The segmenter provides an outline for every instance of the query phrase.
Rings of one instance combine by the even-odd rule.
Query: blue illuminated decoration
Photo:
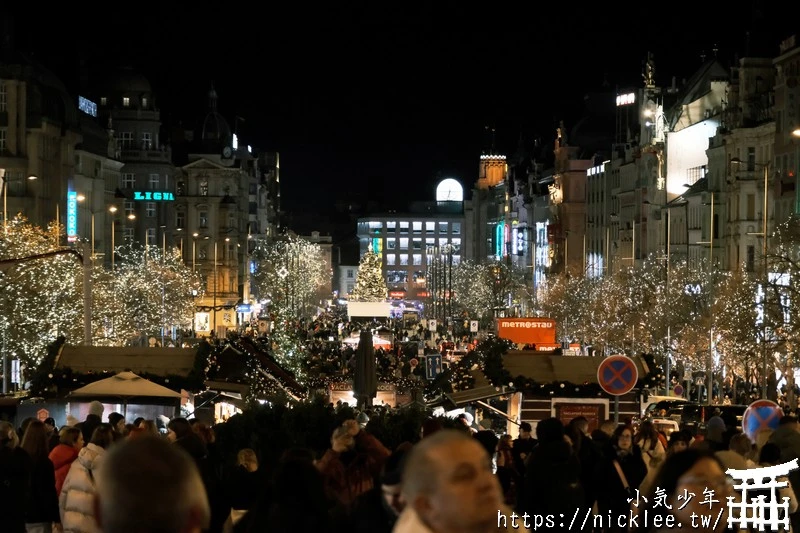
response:
[[[67,238],[68,242],[75,242],[77,239],[77,192],[73,191],[68,191],[67,198],[67,211],[66,220]]]
[[[497,258],[503,257],[504,247],[505,225],[504,221],[499,221],[496,226],[495,231],[495,254]]]
[[[96,103],[84,97],[80,96],[78,98],[78,106],[79,110],[93,117],[97,117],[97,107]]]
[[[249,268],[249,270],[250,274],[254,274],[256,271],[256,262],[254,261],[250,261]]]

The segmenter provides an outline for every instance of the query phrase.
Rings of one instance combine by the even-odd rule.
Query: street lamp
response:
[[[7,195],[8,187],[8,183],[12,181],[22,181],[22,178],[11,178],[6,176],[7,172],[6,169],[0,169],[0,179],[2,180],[3,198],[3,219],[4,235],[8,236],[8,228],[7,224],[8,220]],[[37,179],[37,176],[33,175],[29,175],[26,180],[32,181]]]
[[[764,171],[763,178],[763,209],[762,232],[748,234],[763,237],[763,257],[762,261],[763,273],[762,289],[764,294],[762,305],[763,310],[762,321],[763,378],[762,391],[762,398],[767,399],[767,382],[768,362],[766,340],[766,300],[768,277],[768,190],[770,161],[765,163],[751,162],[752,166],[758,166],[763,167]],[[729,161],[733,164],[739,165],[748,163],[738,158],[734,158]]]

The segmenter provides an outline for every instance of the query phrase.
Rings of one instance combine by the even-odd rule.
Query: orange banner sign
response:
[[[556,327],[555,323],[552,319],[546,318],[530,317],[532,318],[501,318],[497,319],[497,335],[502,338],[509,340],[516,343],[527,344],[556,344]]]

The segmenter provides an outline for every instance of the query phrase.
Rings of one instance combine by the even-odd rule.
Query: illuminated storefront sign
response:
[[[77,211],[77,192],[73,191],[68,191],[67,198],[67,209],[66,222],[67,238],[68,242],[75,242],[77,239],[77,220],[78,216]]]
[[[133,200],[142,201],[174,201],[175,199],[173,192],[163,192],[141,191],[136,191],[132,194],[134,194]]]
[[[495,231],[495,256],[499,258],[503,257],[505,228],[505,222],[499,221],[496,226]]]

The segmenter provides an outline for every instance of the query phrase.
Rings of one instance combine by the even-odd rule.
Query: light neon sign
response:
[[[143,192],[135,190],[133,200],[138,201],[174,201],[175,199],[173,192],[153,192],[149,191]]]
[[[75,242],[77,239],[77,217],[78,219],[77,210],[77,192],[73,191],[68,191],[67,198],[67,211],[66,220],[67,238],[68,242]]]

